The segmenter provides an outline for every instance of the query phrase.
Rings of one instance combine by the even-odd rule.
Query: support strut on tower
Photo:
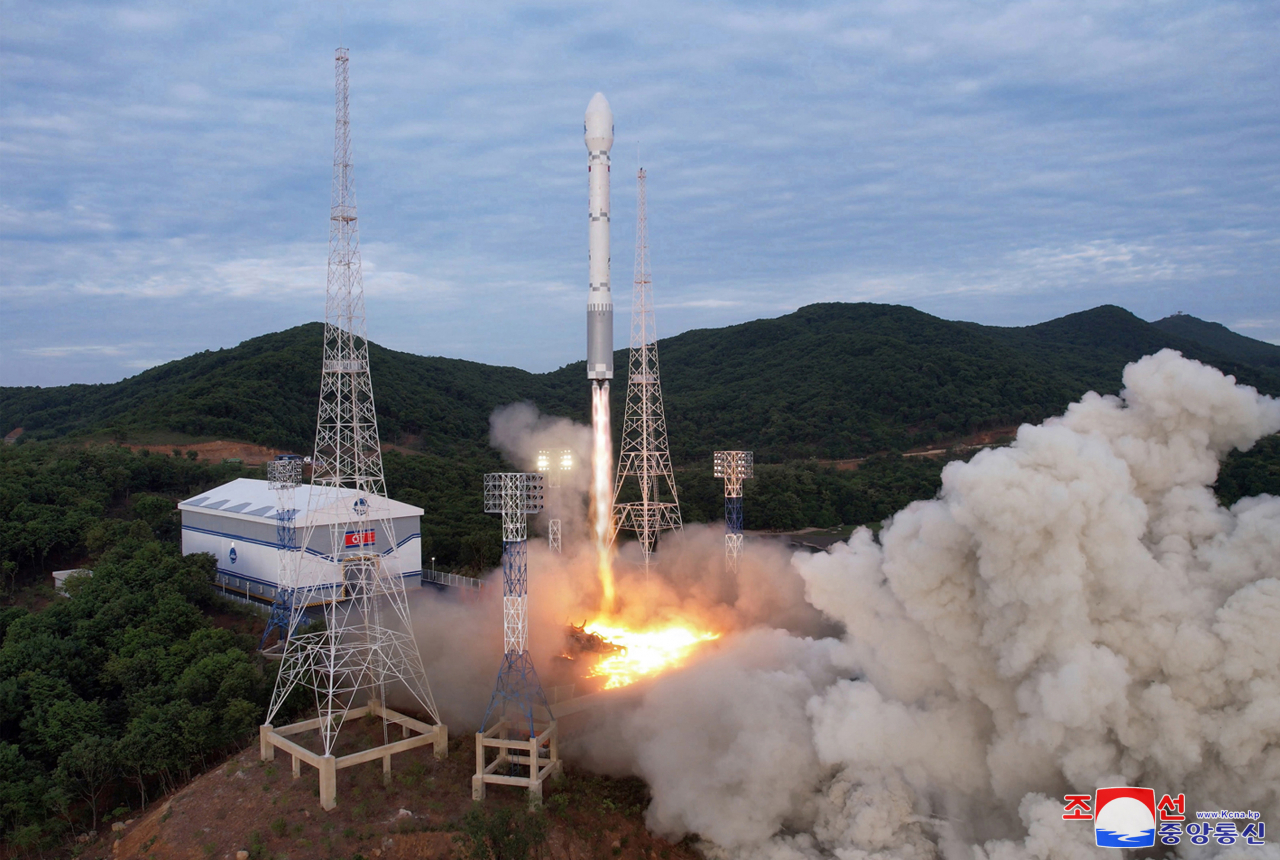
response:
[[[495,688],[476,738],[476,772],[472,779],[473,799],[484,800],[487,784],[518,785],[528,787],[530,804],[541,803],[543,781],[560,772],[556,724],[528,650],[528,515],[543,510],[544,476],[537,473],[492,473],[485,476],[484,496],[485,512],[502,514],[503,540],[503,585],[504,653]],[[493,762],[487,760],[488,751],[496,752]]]
[[[646,172],[641,168],[637,175],[637,224],[628,385],[616,482],[613,514],[617,530],[628,530],[636,534],[647,570],[661,531],[683,529],[677,490],[673,476],[659,374],[656,327],[652,302],[652,280],[647,239]],[[627,488],[631,479],[638,485],[638,499],[631,499]]]
[[[743,480],[753,478],[753,451],[718,451],[713,454],[714,476],[725,480],[725,566],[728,573],[737,575],[743,544],[743,518],[742,514]]]
[[[393,524],[392,507],[386,493],[369,364],[348,108],[348,51],[339,47],[335,57],[336,99],[335,141],[323,357],[312,480],[302,523],[302,548],[281,587],[292,590],[290,629],[296,628],[307,606],[323,607],[324,629],[288,636],[265,724],[260,727],[260,756],[271,761],[277,748],[292,754],[294,778],[298,778],[302,761],[318,769],[320,805],[327,810],[336,807],[336,770],[381,759],[384,777],[389,782],[392,754],[428,744],[441,759],[447,753],[447,733],[431,695],[412,628]],[[345,721],[368,714],[382,718],[382,745],[340,757],[335,756],[336,739]],[[277,728],[272,724],[292,692],[300,688],[312,692],[317,718]],[[422,713],[422,721],[386,707],[388,688],[407,694]],[[318,732],[320,753],[289,738],[310,732]],[[403,739],[391,742],[388,726],[399,725]]]
[[[277,546],[278,553],[277,591],[259,646],[260,650],[265,649],[271,632],[279,632],[276,650],[283,649],[286,641],[294,632],[302,614],[295,618],[294,607],[295,589],[284,584],[293,581],[291,573],[297,559],[293,554],[298,552],[295,492],[302,479],[302,460],[289,460],[273,460],[267,464],[268,484],[276,495]]]

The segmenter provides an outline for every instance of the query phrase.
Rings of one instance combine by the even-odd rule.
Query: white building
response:
[[[274,599],[279,579],[277,496],[266,481],[240,478],[180,503],[183,554],[209,553],[217,559],[217,585],[223,589],[268,602]],[[373,524],[355,536],[368,553],[377,553],[406,578],[406,587],[419,585],[422,571],[420,521],[424,509],[382,497],[365,497],[355,490],[301,485],[294,490],[296,540],[300,547],[311,529],[311,542],[303,549],[301,578],[307,583],[332,584],[335,595],[341,591],[342,571],[333,554],[334,526],[351,522],[350,507],[364,504],[371,523],[384,519],[391,522],[395,540]],[[328,496],[312,511],[310,504],[312,491]],[[351,534],[344,536],[350,546]]]

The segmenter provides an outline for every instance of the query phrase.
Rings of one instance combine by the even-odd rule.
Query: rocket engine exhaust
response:
[[[591,517],[598,558],[598,569],[602,592],[602,608],[611,614],[615,608],[615,591],[611,560],[612,544],[612,473],[609,381],[613,376],[613,308],[610,284],[610,151],[613,141],[613,113],[603,93],[595,93],[587,108],[584,121],[584,138],[588,153],[589,207],[589,288],[587,308],[587,376],[592,382],[592,414],[593,436],[591,499]]]
[[[609,387],[608,379],[592,382],[592,414],[593,434],[591,498],[591,519],[598,560],[598,571],[602,592],[602,611],[612,614],[616,608],[616,595],[612,564],[612,472]]]

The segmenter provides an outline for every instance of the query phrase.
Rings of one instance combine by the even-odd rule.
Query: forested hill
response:
[[[1208,322],[1186,314],[1176,314],[1151,323],[1157,328],[1167,333],[1195,341],[1206,347],[1213,349],[1237,361],[1269,368],[1280,368],[1280,347],[1272,344],[1243,336],[1216,322]]]
[[[717,448],[752,448],[761,461],[850,457],[944,441],[975,430],[1038,420],[1056,413],[1087,390],[1117,391],[1125,363],[1168,346],[1213,364],[1268,393],[1280,394],[1280,368],[1265,360],[1271,347],[1195,319],[1196,327],[1146,323],[1119,307],[1105,306],[1022,329],[946,321],[906,307],[874,304],[819,304],[780,317],[723,328],[691,331],[660,341],[661,369],[673,457],[679,462],[699,461]],[[115,384],[48,388],[0,388],[0,434],[20,425],[31,439],[87,434],[124,438],[158,431],[308,450],[314,429],[322,327],[313,323],[165,364]],[[371,362],[382,439],[447,456],[467,455],[487,446],[488,418],[494,407],[519,400],[533,401],[545,412],[587,420],[583,362],[542,374],[451,359],[396,353],[371,343]],[[622,411],[625,386],[621,377],[613,387],[614,413]],[[626,352],[619,350],[614,364],[626,368]]]

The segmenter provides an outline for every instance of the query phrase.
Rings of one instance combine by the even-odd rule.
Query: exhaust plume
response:
[[[1091,793],[1099,786],[1138,785],[1187,798],[1187,810],[1252,809],[1280,829],[1280,498],[1262,496],[1219,507],[1211,489],[1221,457],[1280,430],[1280,403],[1167,349],[1127,366],[1120,397],[1089,394],[1056,419],[1020,428],[1014,444],[947,465],[937,499],[913,503],[887,521],[878,538],[865,528],[826,553],[773,560],[780,581],[798,569],[810,604],[845,631],[838,640],[758,628],[726,637],[692,666],[657,678],[632,712],[613,716],[579,745],[580,754],[598,767],[640,774],[653,790],[647,825],[668,838],[698,833],[711,857],[799,860],[803,858],[1071,858],[1096,856],[1091,823],[1061,820],[1064,793]],[[1274,843],[1253,855],[1280,858]]]

